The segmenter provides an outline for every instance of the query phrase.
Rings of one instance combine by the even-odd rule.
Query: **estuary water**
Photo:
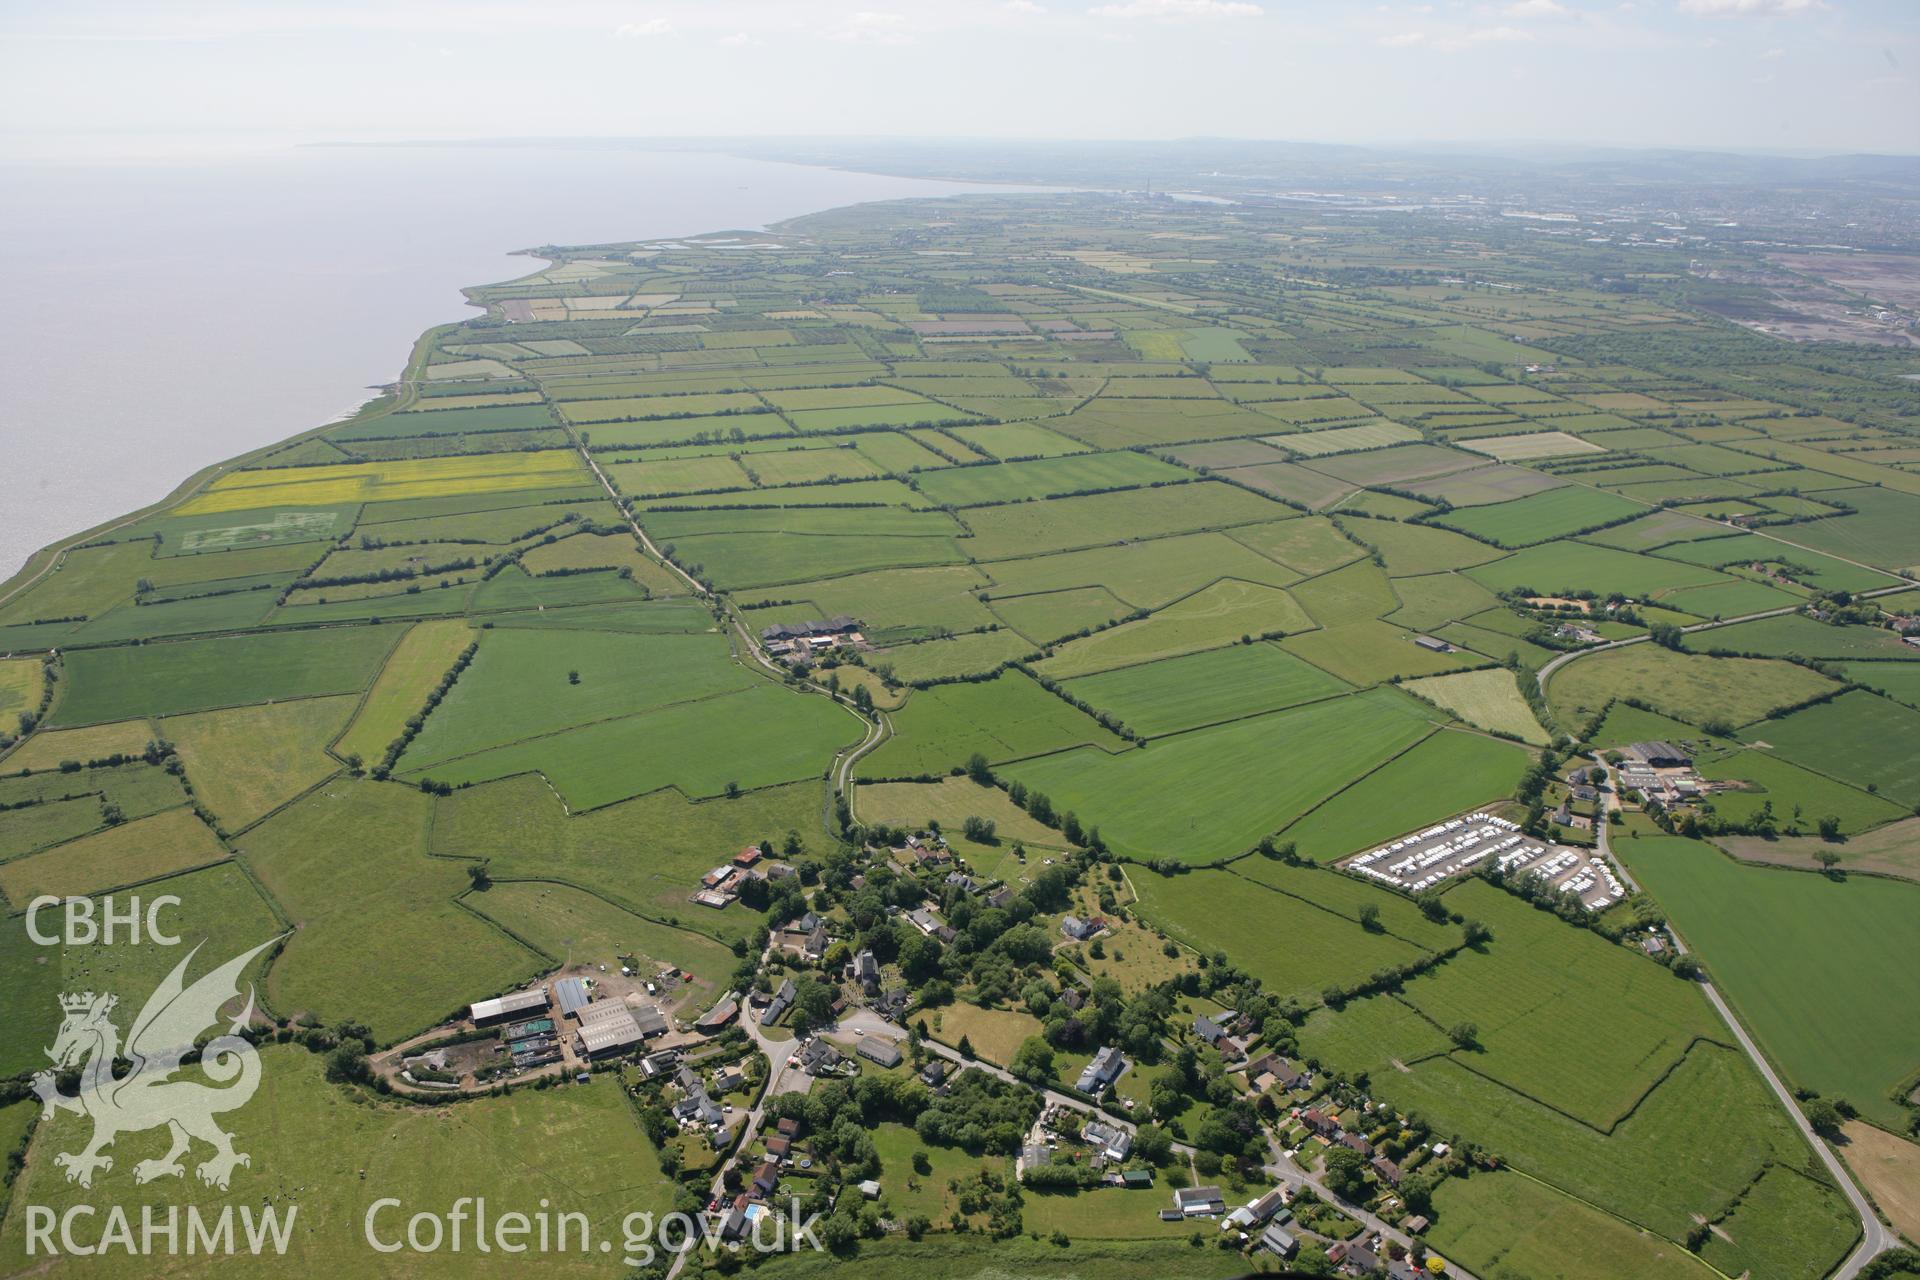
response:
[[[157,500],[201,467],[342,416],[398,375],[420,331],[470,314],[459,288],[515,277],[539,264],[512,251],[545,244],[595,243],[760,227],[791,216],[866,201],[1008,189],[877,176],[698,153],[561,142],[536,146],[284,147],[238,155],[116,160],[0,160],[0,530],[0,581],[40,547]]]

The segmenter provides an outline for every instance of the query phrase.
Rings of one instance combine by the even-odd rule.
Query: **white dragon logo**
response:
[[[257,1049],[238,1033],[253,1015],[253,992],[249,986],[245,1008],[229,1023],[227,1033],[213,1038],[202,1047],[200,1063],[206,1076],[227,1086],[219,1089],[191,1080],[170,1080],[201,1031],[220,1022],[220,1007],[238,995],[239,975],[258,954],[279,939],[271,939],[186,986],[182,980],[198,945],[154,991],[131,1026],[124,1049],[110,1016],[118,997],[87,992],[60,996],[64,1018],[53,1046],[45,1051],[56,1066],[35,1074],[32,1082],[49,1118],[61,1109],[93,1118],[93,1138],[81,1152],[55,1155],[68,1181],[90,1188],[95,1171],[111,1171],[113,1160],[102,1152],[119,1134],[166,1126],[171,1130],[171,1148],[162,1158],[139,1161],[134,1170],[137,1184],[185,1173],[181,1160],[196,1138],[214,1147],[215,1155],[199,1164],[196,1173],[205,1184],[226,1190],[235,1166],[251,1164],[213,1117],[245,1105],[258,1087],[260,1071]],[[84,1061],[77,1095],[60,1093],[55,1072],[72,1068]],[[132,1064],[126,1075],[115,1076],[115,1059],[123,1057]]]

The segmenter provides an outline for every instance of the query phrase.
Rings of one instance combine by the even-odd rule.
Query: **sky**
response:
[[[1920,154],[1920,0],[1456,0],[1377,4],[1303,0],[476,0],[0,0],[0,155],[44,157],[249,146],[267,140],[375,140],[566,136],[891,136],[1164,139],[1201,136],[1368,143],[1544,143]]]

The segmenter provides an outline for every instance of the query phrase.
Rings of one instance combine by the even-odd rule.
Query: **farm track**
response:
[[[631,511],[626,511],[627,523],[645,551],[684,581],[697,599],[723,604],[736,652],[765,674],[784,683],[787,672],[767,657],[731,604],[705,588],[659,550]],[[825,801],[823,827],[833,830],[833,796],[848,795],[851,771],[857,761],[892,736],[892,724],[884,712],[876,709],[870,720],[820,685],[806,680],[805,687],[830,697],[861,721],[866,731],[861,741],[840,753],[831,771],[829,793]],[[578,452],[615,505],[619,506],[621,496],[585,446],[580,444]]]

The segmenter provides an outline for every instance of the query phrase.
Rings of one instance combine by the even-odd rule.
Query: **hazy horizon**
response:
[[[0,16],[0,96],[9,125],[0,144],[16,154],[79,148],[106,135],[228,140],[301,135],[349,142],[577,138],[945,138],[1066,140],[1291,139],[1382,147],[1610,147],[1809,153],[1920,153],[1920,9],[1896,0],[1460,0],[1356,6],[1269,0],[984,0],[736,0],[715,4],[579,0],[540,6],[431,0],[255,5],[87,0],[57,7],[16,7]]]

